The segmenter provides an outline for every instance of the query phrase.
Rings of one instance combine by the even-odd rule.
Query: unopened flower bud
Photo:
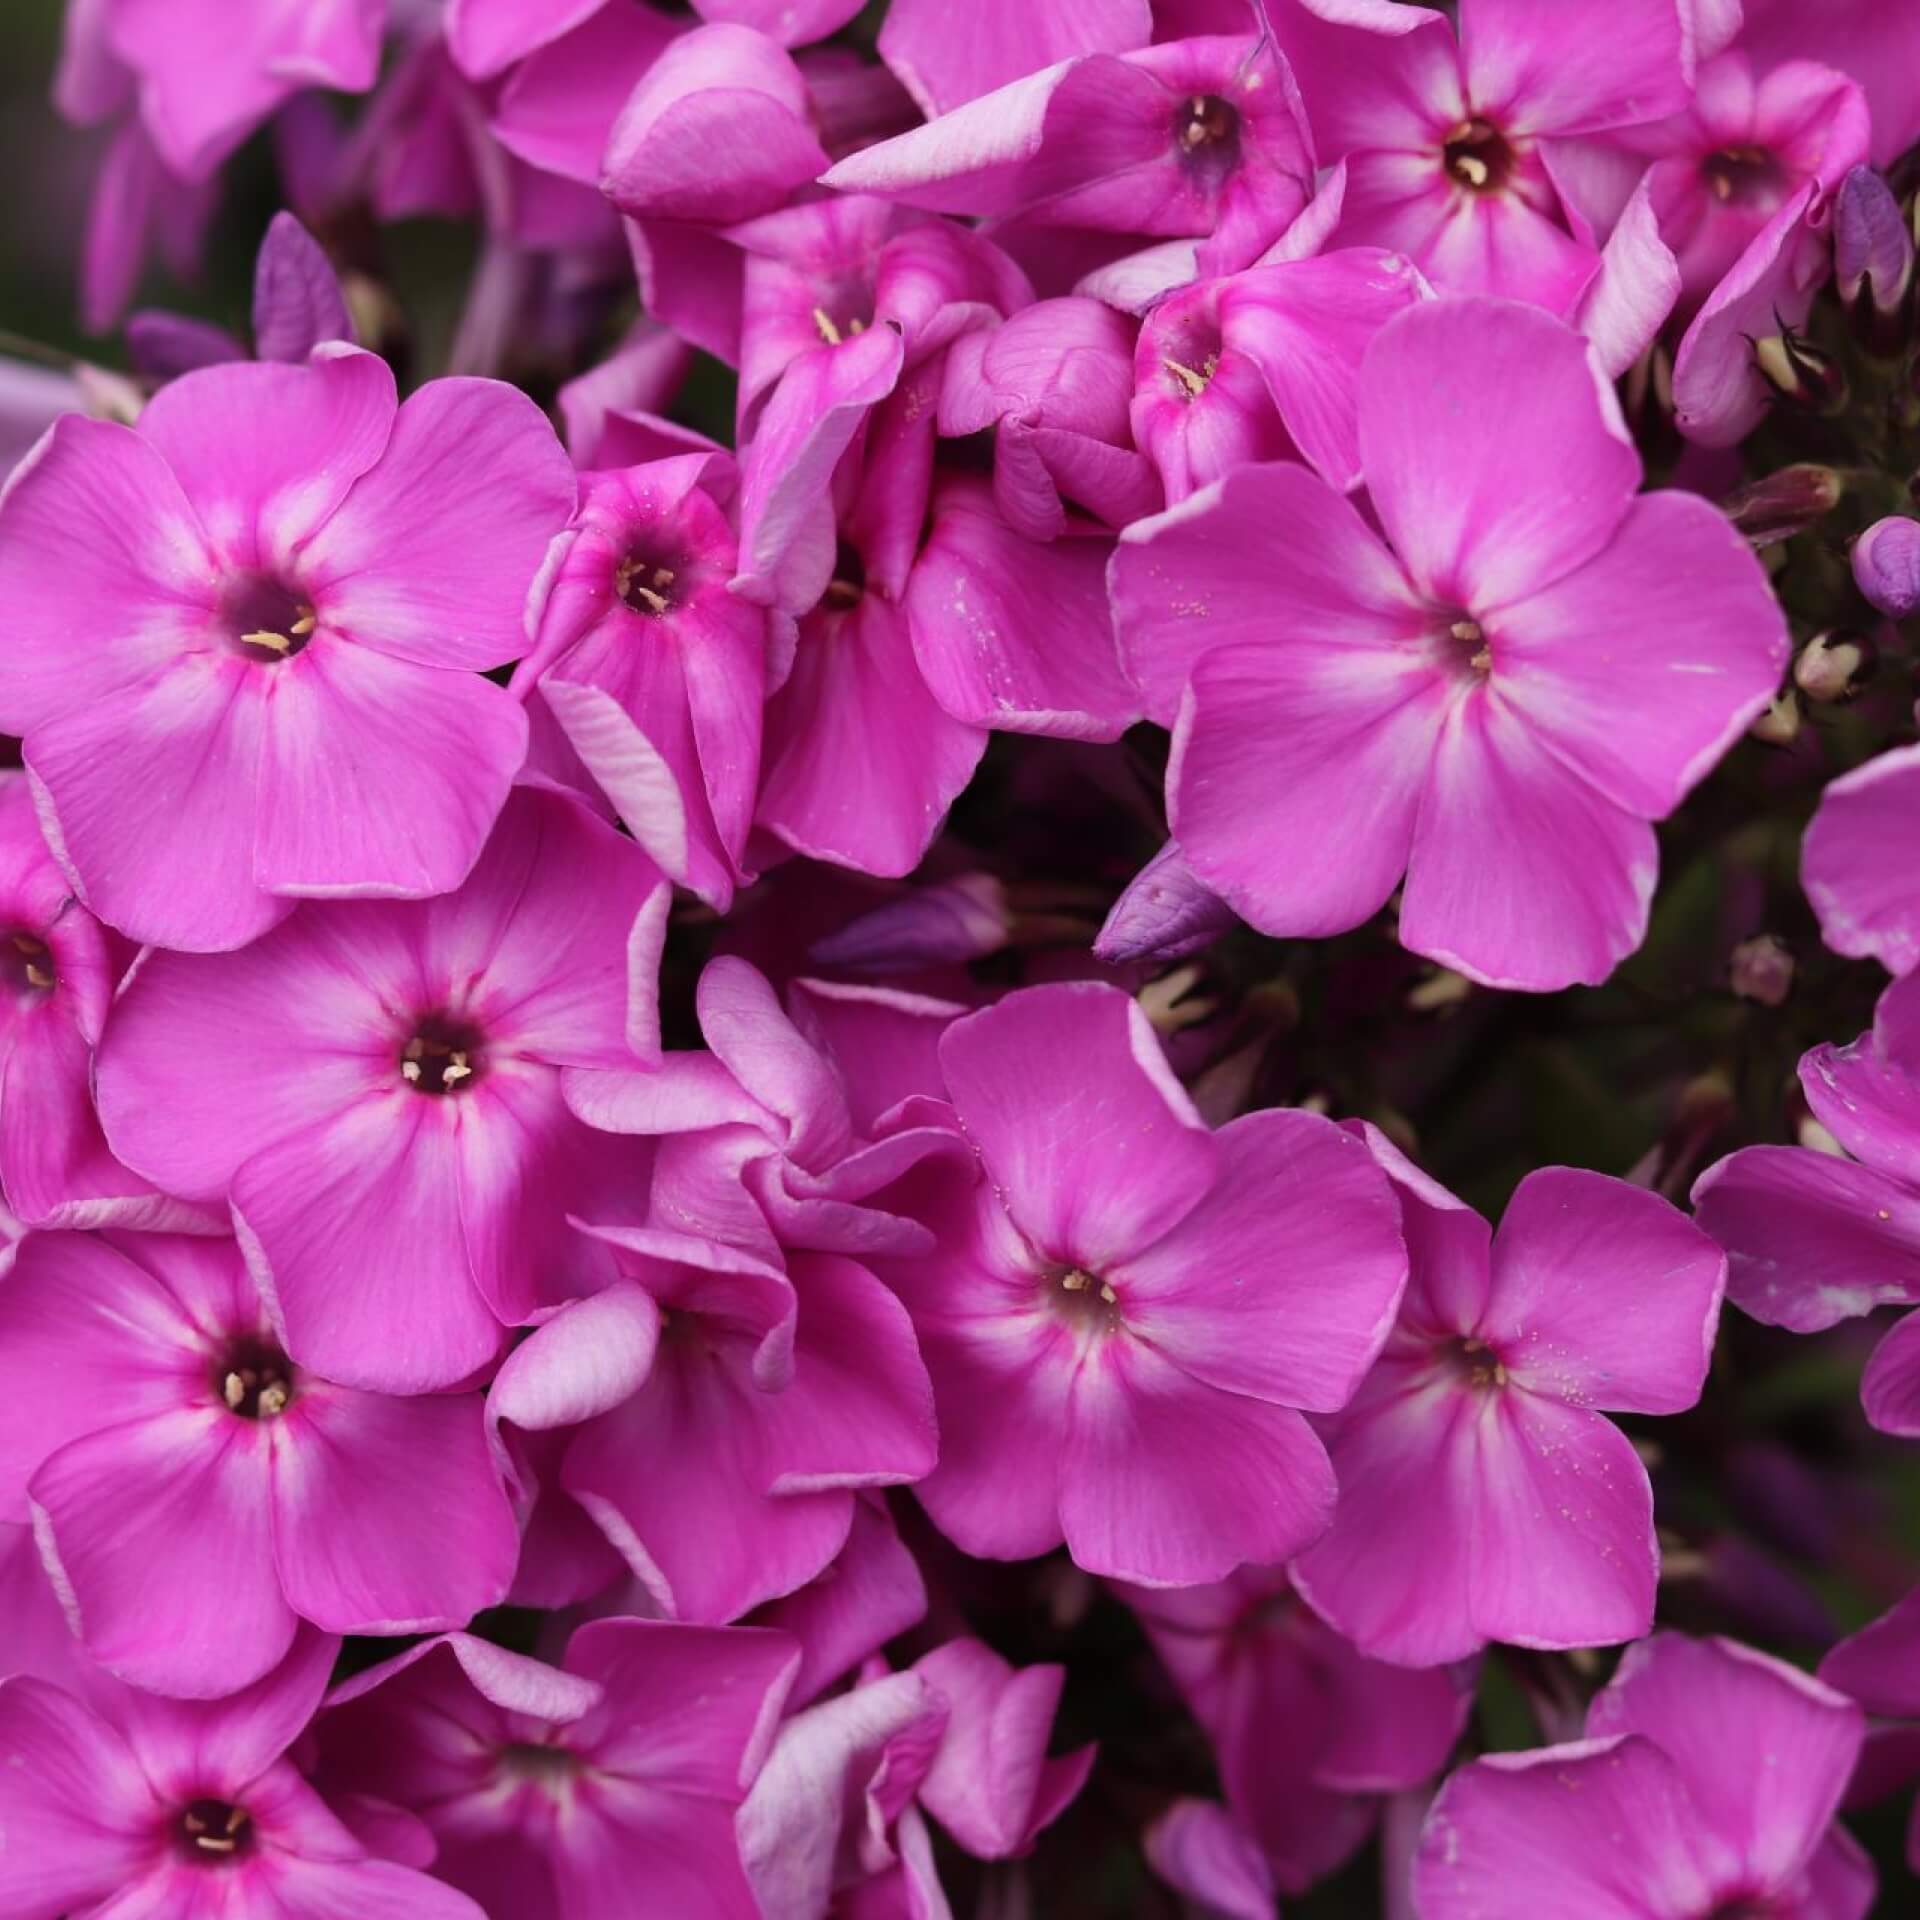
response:
[[[1875,609],[1895,619],[1903,618],[1920,606],[1920,522],[1901,516],[1889,516],[1874,523],[1856,540],[1852,552],[1852,568],[1859,591]]]
[[[1839,412],[1846,404],[1849,389],[1844,372],[1833,356],[1790,327],[1779,334],[1767,336],[1752,342],[1754,366],[1784,402],[1805,411],[1823,414]]]
[[[1843,179],[1836,197],[1833,220],[1836,277],[1840,294],[1851,316],[1857,337],[1873,352],[1896,355],[1907,339],[1915,256],[1914,240],[1890,187],[1870,166],[1857,166]]]
[[[1803,722],[1801,699],[1797,689],[1790,687],[1777,694],[1771,703],[1751,724],[1748,731],[1751,737],[1765,744],[1785,747],[1797,738]]]
[[[906,972],[937,965],[963,963],[999,951],[1009,943],[1012,917],[1001,881],[985,873],[969,873],[952,880],[913,890],[871,911],[813,944],[808,953],[812,963],[874,974]]]
[[[1809,700],[1817,704],[1840,704],[1853,698],[1872,677],[1878,663],[1877,650],[1868,636],[1844,628],[1816,635],[1796,658],[1793,673],[1794,683]]]
[[[1734,525],[1757,548],[1789,539],[1815,524],[1841,502],[1845,484],[1836,469],[1814,463],[1797,463],[1779,469],[1740,488],[1722,502],[1722,508]]]
[[[1199,951],[1237,923],[1233,911],[1190,872],[1176,842],[1169,841],[1133,880],[1113,908],[1092,945],[1096,957],[1110,966],[1134,960],[1171,961]]]
[[[1776,935],[1763,934],[1740,943],[1732,953],[1730,969],[1732,991],[1740,998],[1777,1008],[1785,1003],[1791,991],[1795,972],[1795,962],[1791,952]]]

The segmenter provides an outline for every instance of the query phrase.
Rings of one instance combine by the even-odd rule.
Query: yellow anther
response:
[[[317,623],[317,616],[312,608],[303,607],[290,629],[291,635],[303,637],[313,632]]]
[[[1204,392],[1214,368],[1211,363],[1202,370],[1196,370],[1171,359],[1163,359],[1163,365],[1173,375],[1190,398],[1197,398]]]
[[[276,1381],[262,1390],[257,1403],[261,1417],[276,1416],[284,1410],[290,1400],[290,1390],[285,1383]],[[228,1826],[231,1832],[234,1824],[230,1819]]]
[[[838,327],[824,308],[817,306],[812,310],[812,317],[823,341],[829,345],[841,344],[842,336]]]
[[[256,630],[245,633],[241,637],[243,643],[261,647],[282,655],[291,654],[293,642],[284,634],[267,630]]]
[[[245,1399],[246,1384],[239,1373],[230,1371],[225,1376],[222,1387],[223,1397],[229,1409],[237,1410]]]

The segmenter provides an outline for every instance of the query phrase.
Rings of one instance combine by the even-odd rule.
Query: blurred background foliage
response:
[[[1373,1119],[1465,1197],[1493,1215],[1530,1167],[1561,1162],[1639,1178],[1680,1201],[1700,1168],[1738,1144],[1795,1139],[1806,1116],[1793,1068],[1806,1047],[1863,1030],[1884,975],[1825,952],[1798,882],[1798,839],[1824,780],[1914,735],[1912,636],[1882,629],[1880,676],[1855,705],[1816,709],[1788,748],[1745,742],[1662,831],[1663,871],[1648,944],[1604,988],[1536,998],[1474,991],[1403,953],[1382,922],[1335,941],[1282,944],[1240,931],[1155,990],[1210,1095],[1230,1104],[1305,1103]],[[1920,1450],[1872,1434],[1858,1409],[1859,1368],[1889,1316],[1804,1340],[1760,1327],[1729,1309],[1703,1404],[1679,1420],[1626,1422],[1653,1470],[1667,1552],[1662,1619],[1692,1631],[1733,1633],[1810,1666],[1830,1640],[1888,1606],[1920,1577]],[[1070,1675],[1058,1744],[1098,1737],[1105,1753],[1091,1788],[1028,1864],[1032,1904],[1022,1907],[1006,1870],[951,1862],[956,1911],[1032,1920],[1172,1916],[1176,1903],[1144,1873],[1134,1837],[1172,1792],[1213,1791],[1207,1748],[1171,1694],[1130,1615],[1057,1557],[1015,1570],[967,1567],[900,1500],[900,1519],[979,1631],[1016,1660],[1065,1659]],[[1166,740],[1144,728],[1117,750],[1000,738],[954,818],[954,839],[982,865],[1005,864],[1031,892],[1090,913],[1084,931],[1163,837],[1155,800]],[[60,0],[6,0],[0,7],[0,175],[10,188],[0,231],[0,331],[7,351],[125,366],[121,344],[79,333],[73,269],[99,137],[67,129],[46,103],[59,34]],[[245,333],[254,251],[280,196],[264,138],[231,164],[203,279],[189,287],[150,277],[136,304],[168,306]],[[473,233],[451,222],[415,221],[384,231],[378,253],[410,338],[416,378],[441,368],[478,251]],[[1484,1750],[1539,1745],[1532,1698],[1602,1684],[1613,1656],[1564,1661],[1491,1652],[1468,1740]],[[1843,562],[1864,503],[1769,555],[1799,639],[1860,614]],[[1370,1847],[1346,1872],[1285,1907],[1296,1920],[1353,1920],[1382,1913],[1379,1853]],[[1901,1857],[1902,1806],[1853,1816],[1882,1869],[1885,1915],[1920,1911]],[[1793,988],[1778,1007],[1734,991],[1735,950],[1764,934],[1792,957]],[[1745,451],[1754,474],[1792,458],[1833,458],[1832,423],[1783,425]],[[690,423],[728,435],[731,377],[708,362],[677,409]],[[679,943],[673,973],[684,1001],[712,933],[693,924]],[[1641,437],[1656,480],[1677,452],[1655,419]],[[534,1622],[504,1614],[490,1625],[503,1641],[526,1643]],[[984,963],[982,978],[1017,979],[1029,956]]]

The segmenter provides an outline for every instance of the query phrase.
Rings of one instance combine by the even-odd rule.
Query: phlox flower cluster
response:
[[[1920,1440],[1920,769],[1911,668],[1920,607],[1920,11],[1885,0],[889,0],[68,0],[53,101],[99,139],[76,267],[90,358],[0,359],[0,1905],[6,1920],[1245,1920],[1362,1913],[1426,1920],[1861,1920],[1915,1903],[1876,1807],[1920,1777],[1920,1541],[1891,1517]],[[131,306],[155,262],[189,281],[239,178],[282,202],[260,240],[249,318]],[[424,219],[467,231],[471,271],[420,313],[405,268]]]

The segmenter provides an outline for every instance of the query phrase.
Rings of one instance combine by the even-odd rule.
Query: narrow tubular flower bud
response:
[[[1833,225],[1836,278],[1840,294],[1852,317],[1857,337],[1874,352],[1896,354],[1907,339],[1915,253],[1914,241],[1889,185],[1869,167],[1857,166],[1843,179],[1836,198]]]
[[[1796,463],[1764,476],[1735,491],[1720,503],[1725,514],[1756,548],[1784,541],[1812,526],[1838,505],[1845,491],[1842,476],[1833,468],[1813,463]]]
[[[1873,524],[1859,538],[1852,549],[1852,569],[1859,591],[1875,609],[1893,618],[1903,618],[1920,605],[1920,522],[1901,516],[1889,516]]]
[[[1872,677],[1877,665],[1877,652],[1867,635],[1843,629],[1817,634],[1797,656],[1794,668],[1794,683],[1808,699],[1818,704],[1836,704],[1852,699]]]
[[[1770,1007],[1782,1006],[1791,993],[1795,970],[1794,956],[1784,942],[1773,934],[1761,934],[1740,943],[1731,956],[1729,981],[1736,996]]]
[[[1748,730],[1751,737],[1765,744],[1784,747],[1791,744],[1797,737],[1803,724],[1804,714],[1800,696],[1794,687],[1781,691],[1751,724]]]

